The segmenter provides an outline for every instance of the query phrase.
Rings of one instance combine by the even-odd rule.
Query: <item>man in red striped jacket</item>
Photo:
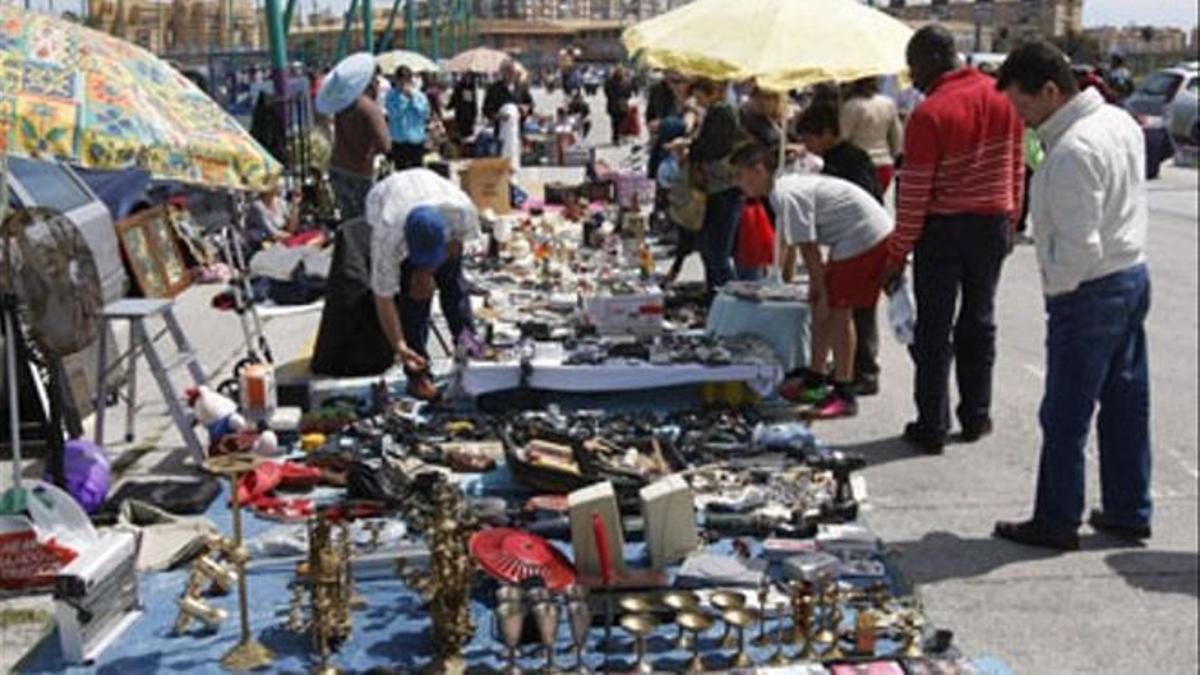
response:
[[[960,402],[956,410],[964,441],[973,442],[991,431],[990,406],[995,344],[994,299],[1002,263],[1010,248],[1012,227],[1021,210],[1023,183],[1022,122],[1009,101],[995,89],[994,80],[974,69],[961,66],[952,35],[936,24],[919,29],[908,44],[906,56],[915,85],[928,96],[912,113],[907,124],[897,203],[897,227],[890,240],[889,267],[893,275],[903,269],[909,252],[914,252],[914,282],[917,316],[912,354],[916,365],[915,394],[919,418],[907,426],[903,437],[929,453],[941,453],[950,429],[949,378],[951,363],[955,363]]]

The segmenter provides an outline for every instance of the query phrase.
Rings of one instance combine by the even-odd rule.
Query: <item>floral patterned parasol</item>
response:
[[[222,188],[259,191],[272,184],[282,167],[229,115],[181,73],[137,45],[59,18],[25,11],[10,5],[0,5],[0,152],[41,159],[56,159],[93,169],[141,168],[155,178]]]

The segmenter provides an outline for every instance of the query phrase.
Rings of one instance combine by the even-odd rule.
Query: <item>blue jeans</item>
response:
[[[743,199],[741,191],[736,187],[721,192],[707,195],[702,231],[700,233],[700,250],[704,267],[706,286],[710,292],[735,278],[732,260],[738,225],[742,209]]]
[[[366,197],[373,185],[373,181],[370,177],[362,176],[331,166],[329,175],[331,186],[337,201],[341,217],[343,222],[364,215]]]
[[[930,216],[914,250],[914,291],[917,313],[914,338],[910,351],[915,363],[915,402],[918,409],[918,424],[932,434],[945,435],[950,427],[949,378],[952,363],[955,370],[960,402],[955,413],[963,427],[982,424],[990,415],[995,343],[994,300],[1003,261],[1007,251],[1007,216],[960,214]]]
[[[435,280],[442,310],[455,342],[466,331],[473,331],[473,318],[467,284],[462,271],[462,256],[451,256],[435,271]],[[406,260],[401,264],[401,292],[398,302],[399,310],[405,341],[412,349],[428,360],[429,356],[426,346],[430,328],[431,300],[418,301],[410,298],[409,291],[414,270]]]
[[[1085,451],[1092,419],[1098,405],[1097,425],[1103,511],[1115,522],[1127,525],[1149,524],[1151,513],[1150,482],[1151,472],[1149,377],[1144,323],[1150,306],[1150,283],[1146,265],[1140,265],[1083,284],[1071,293],[1047,299],[1046,380],[1040,415],[1043,437],[1034,518],[1056,529],[1074,531],[1081,522],[1085,496]]]

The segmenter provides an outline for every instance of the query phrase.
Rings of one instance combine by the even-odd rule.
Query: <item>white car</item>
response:
[[[1200,77],[1194,72],[1184,83],[1164,111],[1164,123],[1176,147],[1186,147],[1195,153],[1200,146],[1200,120],[1197,113],[1200,108]]]

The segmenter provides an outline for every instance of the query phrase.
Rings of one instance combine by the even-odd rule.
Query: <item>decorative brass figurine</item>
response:
[[[252,637],[250,632],[245,567],[248,558],[243,547],[241,508],[237,487],[241,476],[255,468],[260,460],[253,456],[242,454],[231,454],[208,459],[203,464],[204,470],[222,477],[229,481],[232,500],[233,537],[232,548],[237,552],[236,559],[241,634],[239,643],[222,657],[221,666],[228,670],[254,670],[271,664],[275,658],[272,652]]]
[[[458,487],[439,474],[427,487],[428,494],[414,494],[404,501],[405,516],[409,526],[425,535],[430,551],[428,569],[412,570],[400,565],[398,572],[407,584],[422,595],[426,601],[433,628],[433,645],[435,660],[429,667],[430,671],[450,675],[466,671],[461,651],[476,632],[470,616],[470,589],[475,576],[475,566],[469,554],[468,542],[471,534],[477,526],[474,518],[470,517],[465,499]]]
[[[335,543],[333,528],[322,509],[308,524],[309,555],[307,561],[299,564],[297,572],[298,582],[293,587],[292,604],[288,619],[288,629],[298,632],[310,629],[314,650],[318,653],[320,661],[314,672],[320,675],[330,675],[337,672],[329,663],[333,651],[350,636],[352,625],[351,605],[353,596],[352,575],[350,570],[348,524],[340,523],[338,539]],[[310,618],[307,623],[302,619],[303,593],[306,584],[310,595]]]

